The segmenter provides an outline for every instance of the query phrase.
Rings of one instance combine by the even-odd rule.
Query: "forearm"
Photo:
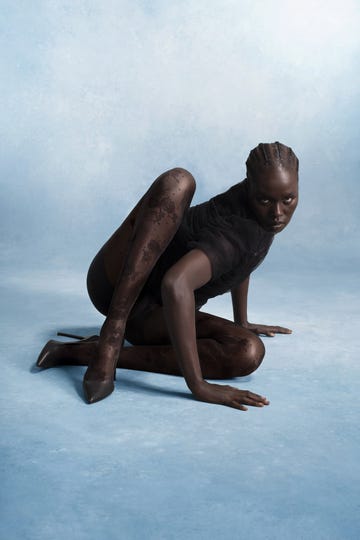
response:
[[[269,403],[266,398],[248,391],[239,390],[227,385],[223,386],[209,383],[203,379],[197,348],[196,333],[196,327],[194,291],[211,280],[211,267],[209,259],[201,250],[192,250],[181,258],[165,275],[162,281],[161,289],[163,304],[169,335],[175,351],[181,371],[189,388],[196,398],[206,402],[225,405],[242,410],[246,410],[245,404],[255,406],[263,406]]]
[[[194,292],[189,287],[181,286],[181,293],[176,292],[175,288],[162,286],[162,297],[166,320],[168,329],[173,346],[175,350],[178,362],[188,387],[194,394],[204,381],[201,370],[196,341],[195,310]]]
[[[231,290],[232,302],[233,308],[234,322],[241,325],[246,325],[248,321],[247,314],[247,301],[248,295],[249,281],[250,277],[248,276],[245,280]]]

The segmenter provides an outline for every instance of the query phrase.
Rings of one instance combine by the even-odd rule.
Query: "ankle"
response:
[[[107,362],[101,362],[100,363],[98,359],[91,362],[88,366],[85,376],[86,379],[95,379],[102,380],[110,378],[113,378],[116,367],[113,363]]]
[[[127,320],[126,318],[121,318],[117,317],[107,316],[107,317],[104,322],[101,329],[100,334],[100,336],[103,331],[106,331],[112,329],[117,330],[125,328]]]

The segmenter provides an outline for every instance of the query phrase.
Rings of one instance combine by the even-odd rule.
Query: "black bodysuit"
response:
[[[186,253],[192,249],[200,249],[207,255],[211,263],[212,271],[212,278],[207,284],[195,291],[195,303],[198,310],[210,298],[223,294],[242,282],[263,260],[269,249],[274,237],[273,233],[264,230],[257,222],[249,206],[247,192],[248,184],[246,179],[232,187],[225,192],[212,198],[208,201],[188,209],[176,234],[152,271],[139,297],[150,295],[155,302],[161,305],[161,281],[167,270]]]
[[[242,282],[261,263],[268,251],[273,239],[274,235],[264,230],[257,222],[248,204],[247,183],[246,179],[223,193],[212,198],[208,201],[188,209],[176,234],[156,264],[141,292],[134,307],[145,304],[146,310],[155,305],[162,305],[161,290],[162,279],[167,270],[184,255],[192,249],[200,249],[209,257],[212,269],[212,278],[208,283],[194,292],[196,309],[200,309],[210,298],[223,294]],[[100,250],[91,263],[87,277],[87,287],[90,298],[97,310],[106,316],[113,294],[113,288],[106,276],[102,250]]]

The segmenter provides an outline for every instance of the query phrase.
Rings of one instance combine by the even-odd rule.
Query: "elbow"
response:
[[[181,303],[187,300],[191,294],[193,297],[193,291],[191,290],[183,276],[177,273],[171,271],[171,268],[164,276],[162,280],[161,287],[161,296],[164,305],[171,303],[172,305]]]

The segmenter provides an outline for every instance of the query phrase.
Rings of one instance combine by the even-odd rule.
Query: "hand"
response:
[[[276,326],[271,326],[251,323],[247,322],[240,325],[254,333],[260,335],[260,334],[265,335],[269,337],[274,337],[276,333],[287,334],[291,334],[292,330],[284,327]]]
[[[196,398],[204,402],[219,404],[246,411],[248,408],[244,404],[257,407],[262,407],[265,405],[269,405],[269,401],[264,397],[249,391],[240,390],[228,385],[211,384],[204,381],[193,392]]]

